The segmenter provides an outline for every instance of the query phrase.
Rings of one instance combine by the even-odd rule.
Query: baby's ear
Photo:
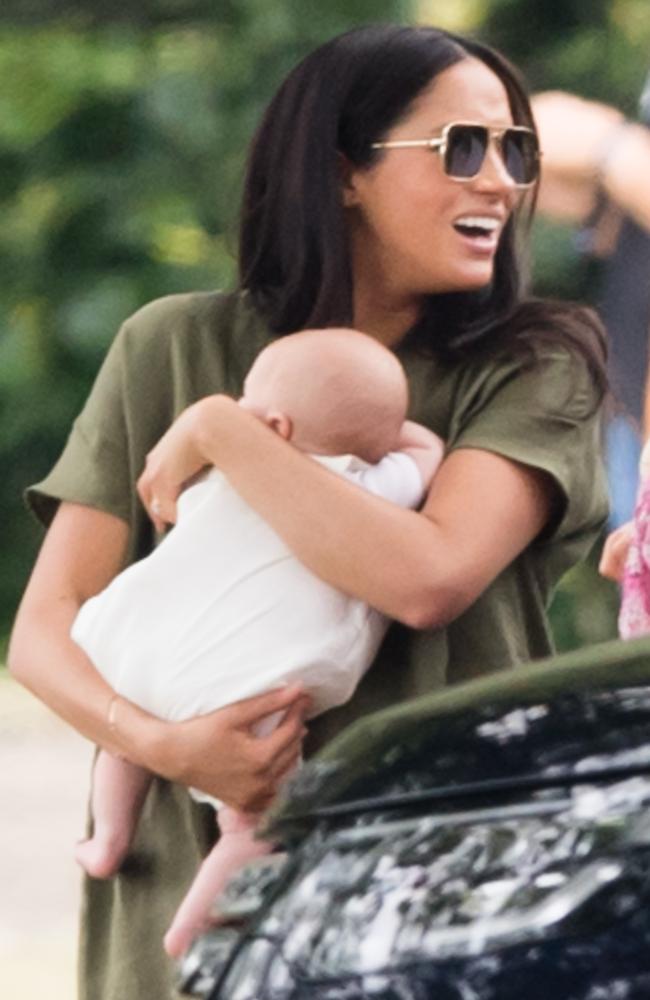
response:
[[[291,418],[283,412],[279,411],[270,411],[265,415],[265,420],[267,424],[273,431],[281,436],[285,440],[290,441],[293,433],[293,424]]]

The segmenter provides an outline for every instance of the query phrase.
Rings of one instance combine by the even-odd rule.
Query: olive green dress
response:
[[[427,425],[446,439],[449,449],[468,447],[489,450],[548,473],[556,483],[562,504],[552,526],[497,578],[468,611],[444,629],[417,633],[396,625],[391,628],[376,661],[350,703],[310,723],[310,751],[362,714],[467,678],[509,668],[546,655],[553,650],[545,611],[553,588],[562,573],[587,553],[604,521],[606,506],[594,388],[583,363],[561,347],[547,347],[534,367],[502,353],[486,361],[443,362],[405,346],[398,351],[411,383],[411,418]],[[204,395],[221,391],[238,397],[247,369],[270,335],[245,294],[202,293],[164,298],[148,305],[125,323],[109,352],[89,398],[53,471],[28,492],[28,502],[46,525],[61,499],[81,503],[122,517],[131,527],[129,561],[145,555],[154,543],[151,528],[133,488],[148,451],[182,409]],[[174,997],[173,966],[162,951],[162,936],[201,859],[214,839],[214,819],[211,808],[194,803],[184,789],[157,779],[148,798],[131,855],[118,877],[107,881],[87,880],[82,921],[80,1000],[167,1000]]]

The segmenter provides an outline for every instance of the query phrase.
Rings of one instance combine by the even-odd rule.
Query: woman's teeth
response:
[[[498,220],[491,217],[475,216],[467,216],[459,219],[454,223],[454,228],[462,234],[469,236],[490,236],[497,231],[500,227]]]

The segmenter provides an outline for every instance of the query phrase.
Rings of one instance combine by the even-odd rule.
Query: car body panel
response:
[[[237,876],[218,905],[240,925],[213,932],[197,943],[184,967],[184,982],[191,995],[220,1000],[426,1000],[533,1000],[641,1000],[650,990],[650,640],[608,643],[451,689],[360,720],[303,769],[268,817],[266,833],[287,847],[287,853]]]

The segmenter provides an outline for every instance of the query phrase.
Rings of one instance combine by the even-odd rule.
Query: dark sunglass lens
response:
[[[470,178],[479,173],[484,159],[488,140],[488,134],[486,129],[479,125],[461,125],[453,125],[448,131],[445,158],[445,171],[449,176],[459,178]]]
[[[503,135],[502,146],[502,154],[507,171],[517,184],[528,184],[536,179],[538,171],[538,149],[536,137],[533,133],[523,132],[508,129]]]

